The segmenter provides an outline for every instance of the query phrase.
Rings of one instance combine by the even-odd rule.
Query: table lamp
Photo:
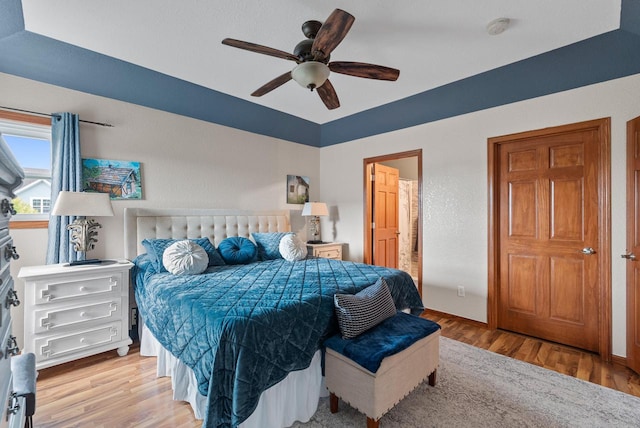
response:
[[[98,234],[97,229],[103,227],[93,219],[87,219],[86,217],[114,216],[114,214],[109,195],[108,193],[80,192],[60,191],[50,215],[61,216],[78,216],[67,228],[71,233],[70,241],[74,244],[74,250],[84,254],[89,250],[94,249]],[[87,260],[71,261],[70,266],[84,264],[101,263],[101,259],[91,259]]]
[[[326,203],[318,202],[307,202],[304,206],[301,215],[304,216],[310,216],[311,218],[309,221],[309,235],[313,238],[306,242],[310,244],[315,244],[322,243],[320,236],[320,221],[319,216],[327,216],[329,215]]]

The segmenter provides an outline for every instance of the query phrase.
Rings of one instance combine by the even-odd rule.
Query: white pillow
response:
[[[279,244],[279,251],[283,258],[288,261],[295,261],[305,259],[307,255],[307,249],[306,244],[299,239],[295,234],[289,234],[282,237]]]
[[[190,240],[184,240],[173,243],[163,253],[162,261],[165,268],[172,274],[199,274],[207,269],[209,261],[208,254],[201,246]]]

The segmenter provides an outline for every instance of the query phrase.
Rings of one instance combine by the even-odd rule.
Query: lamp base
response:
[[[73,261],[69,263],[69,266],[88,265],[93,264],[100,264],[104,261],[100,259],[85,259],[87,260],[83,260]]]
[[[306,242],[309,244],[323,244],[324,242],[320,240],[310,240]]]

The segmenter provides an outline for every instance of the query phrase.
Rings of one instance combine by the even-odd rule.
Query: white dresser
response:
[[[11,308],[20,304],[18,297],[14,289],[14,282],[10,275],[10,262],[19,257],[9,233],[9,223],[11,216],[15,213],[11,201],[14,196],[13,192],[23,181],[24,173],[5,142],[0,137],[0,411],[0,428],[9,427],[21,427],[24,423],[24,397],[17,397],[12,390],[13,378],[11,368],[11,357],[19,353],[15,338],[12,334]]]
[[[120,356],[126,355],[132,342],[129,336],[129,271],[134,264],[126,260],[106,260],[99,264],[71,266],[63,264],[23,267],[17,276],[25,281],[24,318],[25,352],[33,352],[36,357],[36,368],[40,369],[110,350],[116,349]]]

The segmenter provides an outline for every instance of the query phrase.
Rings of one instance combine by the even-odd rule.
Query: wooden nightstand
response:
[[[126,355],[132,342],[128,335],[129,319],[129,271],[133,264],[127,260],[105,260],[102,264],[72,266],[61,264],[27,267],[21,269],[18,276],[25,281],[24,340],[24,352],[33,352],[36,357],[36,368],[40,369],[110,350],[116,349],[120,356]]]
[[[320,244],[307,244],[308,255],[310,256],[319,257],[338,260],[342,260],[342,251],[343,243],[322,243]]]

